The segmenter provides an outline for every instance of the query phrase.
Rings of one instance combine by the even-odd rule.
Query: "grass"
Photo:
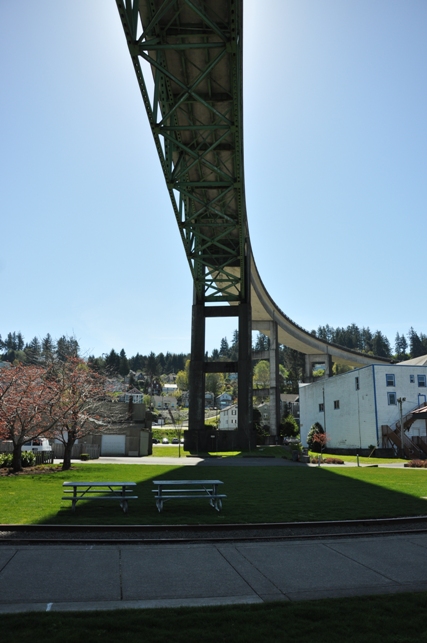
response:
[[[33,643],[38,640],[47,643],[79,643],[83,640],[92,643],[99,641],[103,643],[134,643],[138,640],[147,643],[163,643],[168,640],[177,643],[255,643],[262,642],[335,643],[421,643],[427,641],[427,628],[425,617],[426,593],[404,594],[323,600],[291,603],[285,602],[255,605],[191,608],[104,611],[98,612],[2,614],[1,637],[3,643]]]
[[[5,524],[149,524],[189,524],[248,523],[351,519],[423,515],[427,513],[426,500],[421,499],[427,495],[427,470],[366,468],[288,467],[249,466],[239,467],[202,466],[184,467],[177,465],[154,465],[94,464],[90,462],[78,464],[72,471],[32,475],[0,477],[0,523]],[[220,479],[225,483],[223,489],[227,495],[221,514],[214,511],[207,501],[172,501],[166,504],[163,512],[159,514],[154,505],[152,480],[160,477],[174,479]],[[123,514],[117,503],[97,501],[79,503],[75,514],[70,510],[70,503],[62,500],[62,481],[67,480],[85,480],[102,481],[107,479],[136,481],[138,500],[130,501],[128,514]]]
[[[359,456],[359,462],[361,465],[376,464],[402,464],[408,461],[407,460],[396,458],[381,458],[371,457]],[[344,462],[355,463],[357,462],[357,456],[351,455],[340,455],[325,453],[325,451],[322,455],[323,458],[332,457],[338,458],[344,461]],[[312,451],[308,451],[310,457],[318,457],[319,453]]]
[[[160,444],[153,444],[153,450],[152,457],[171,457],[178,458],[179,454],[179,445],[163,446]],[[181,457],[185,457],[191,453],[188,451],[184,451],[184,447],[182,444],[180,450]]]
[[[263,457],[267,456],[270,457],[291,459],[291,448],[280,446],[265,446],[258,447],[253,451],[234,451],[224,452],[212,451],[205,453],[203,452],[197,453],[184,450],[183,445],[181,445],[181,457],[193,456],[208,457]],[[178,445],[172,445],[164,446],[160,444],[153,444],[153,451],[152,456],[157,457],[178,457]]]

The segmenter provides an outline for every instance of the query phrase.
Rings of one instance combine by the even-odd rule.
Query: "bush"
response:
[[[0,454],[0,467],[3,468],[10,467],[12,464],[12,453],[2,453],[4,454]]]
[[[280,435],[283,437],[294,438],[299,435],[299,430],[298,423],[292,415],[288,414],[287,416],[282,419],[280,427]]]
[[[82,453],[80,456],[80,460],[82,461],[86,461],[90,460],[90,455],[86,453]]]
[[[31,451],[23,451],[21,455],[21,461],[22,467],[29,467],[34,465],[35,461],[35,454]],[[8,453],[0,454],[0,468],[7,468],[12,466],[13,458],[13,453],[9,452]]]
[[[324,434],[325,432],[322,426],[319,422],[315,422],[311,427],[308,433],[307,438],[307,444],[310,450],[316,452],[321,452],[321,445],[314,440],[314,435],[319,434]]]
[[[412,460],[404,464],[404,467],[415,468],[427,468],[427,462],[426,460],[422,460],[416,459],[418,460]]]
[[[35,454],[31,451],[23,451],[21,455],[21,463],[23,467],[29,467],[34,465],[35,463],[36,458]]]

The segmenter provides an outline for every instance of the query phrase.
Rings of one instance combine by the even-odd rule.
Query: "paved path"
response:
[[[28,611],[60,611],[259,603],[271,601],[288,601],[427,590],[427,535],[410,535],[330,539],[309,541],[246,543],[159,545],[0,545],[0,613]]]

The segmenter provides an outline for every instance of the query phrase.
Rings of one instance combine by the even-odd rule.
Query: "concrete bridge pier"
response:
[[[270,369],[270,375],[269,396],[270,400],[269,409],[270,415],[269,419],[270,433],[270,441],[273,445],[279,439],[280,433],[280,398],[279,375],[279,352],[278,329],[277,321],[255,321],[252,326],[253,330],[259,331],[269,336],[270,344],[269,350],[255,355],[259,359],[265,359],[269,361]]]
[[[323,367],[325,371],[323,378],[328,378],[332,376],[332,355],[326,353],[322,354],[305,354],[305,382],[312,382],[316,379],[317,382],[318,378],[313,377],[313,367],[316,365]]]

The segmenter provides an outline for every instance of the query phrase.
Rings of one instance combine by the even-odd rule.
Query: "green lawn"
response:
[[[407,462],[407,460],[396,458],[379,458],[371,457],[359,456],[359,465],[371,465],[392,464],[403,463]],[[356,463],[357,461],[357,456],[351,455],[338,455],[323,453],[322,457],[325,458],[331,457],[332,458],[339,458],[345,462]],[[317,458],[319,454],[315,452],[309,451],[309,456]]]
[[[348,519],[420,515],[427,514],[427,501],[422,499],[427,493],[427,470],[363,468],[289,467],[215,467],[182,467],[178,465],[128,465],[80,463],[72,471],[35,475],[9,476],[0,478],[0,524],[52,523],[57,524],[207,524]],[[225,483],[223,489],[227,495],[221,514],[214,511],[206,501],[176,500],[166,504],[160,515],[155,508],[152,480],[160,477],[176,479],[220,479]],[[61,501],[63,480],[127,480],[137,482],[138,500],[130,501],[128,514],[123,514],[117,503],[97,501],[79,503],[75,514],[70,511],[70,503]]]
[[[419,593],[323,600],[291,603],[285,602],[256,605],[191,608],[132,610],[62,613],[1,614],[1,643],[33,643],[38,640],[47,643],[79,643],[83,641],[109,643],[134,643],[139,640],[148,643],[164,643],[170,641],[177,643],[274,643],[278,642],[315,643],[421,643],[427,641],[427,627],[425,617],[427,593]]]

